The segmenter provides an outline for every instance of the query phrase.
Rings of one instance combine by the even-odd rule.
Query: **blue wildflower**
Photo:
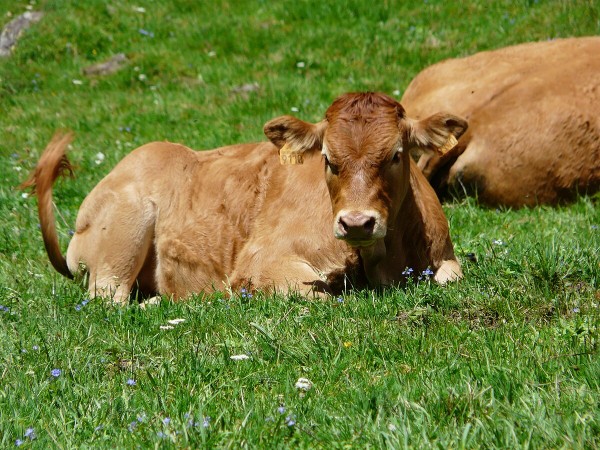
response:
[[[75,309],[76,311],[80,311],[82,307],[79,303],[78,305],[76,305]]]
[[[285,423],[288,427],[292,427],[296,424],[295,417],[294,415],[290,415],[285,418]]]
[[[126,384],[130,386],[134,386],[136,385],[136,381],[133,379],[131,378],[126,381]]]
[[[30,439],[30,440],[34,440],[36,438],[35,429],[30,427],[25,431],[24,436]]]
[[[422,273],[422,275],[426,277],[427,276],[431,276],[435,273],[429,268],[425,269]]]
[[[165,417],[162,422],[163,422],[164,425],[168,425],[171,421],[172,420],[168,417]]]
[[[60,376],[62,372],[61,369],[56,368],[51,370],[51,375],[56,378]]]
[[[15,442],[16,447],[17,446],[21,446],[23,444],[23,440],[19,439],[18,438]]]
[[[208,416],[206,417],[204,417],[202,426],[205,428],[208,428],[210,426],[210,422],[211,418]]]
[[[151,31],[143,29],[140,29],[138,30],[141,35],[146,36],[153,38],[154,37],[154,33]]]
[[[36,351],[39,350],[39,346],[37,345],[33,345],[32,349]]]
[[[343,296],[342,298],[341,296],[337,298],[337,302],[339,303],[343,303],[344,301]]]
[[[407,276],[411,275],[413,273],[413,269],[409,267],[407,267],[402,273],[402,275]]]
[[[135,422],[131,422],[128,426],[128,430],[131,432],[132,432],[136,429],[137,425],[137,422],[133,421]]]
[[[277,408],[277,410],[279,413],[280,414],[284,414],[286,410],[287,409],[283,406],[281,406]]]

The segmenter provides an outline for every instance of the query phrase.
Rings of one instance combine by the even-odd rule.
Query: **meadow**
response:
[[[57,182],[55,192],[62,249],[66,248],[80,202],[96,183],[130,150],[153,139],[180,142],[196,149],[263,140],[262,125],[282,113],[317,122],[334,98],[347,91],[377,90],[399,98],[409,82],[422,68],[443,59],[528,41],[600,34],[600,4],[591,0],[361,1],[284,0],[151,1],[0,0],[0,28],[25,10],[44,11],[44,18],[24,33],[10,57],[0,59],[0,448],[53,448],[600,448],[600,228],[599,196],[581,197],[572,205],[515,210],[480,207],[474,199],[456,199],[445,204],[456,252],[463,264],[465,279],[444,288],[422,279],[401,289],[353,292],[327,300],[248,294],[197,296],[179,304],[166,300],[144,311],[135,305],[119,309],[90,298],[83,287],[57,274],[49,264],[39,232],[35,199],[18,189],[56,129],[72,129],[77,136],[68,155],[77,167],[75,178]],[[119,71],[104,75],[86,75],[85,69],[120,53],[127,57]],[[296,387],[300,377],[311,381],[311,389]]]

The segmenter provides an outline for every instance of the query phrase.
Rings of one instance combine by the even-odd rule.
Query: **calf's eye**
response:
[[[329,158],[325,155],[322,156],[324,156],[325,164],[326,168],[329,168],[334,175],[337,175],[338,173],[338,167],[330,162]]]
[[[402,152],[398,151],[396,152],[395,152],[392,158],[392,163],[396,164],[400,162],[401,160],[401,153]]]

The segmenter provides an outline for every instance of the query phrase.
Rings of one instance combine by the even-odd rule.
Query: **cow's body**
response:
[[[461,138],[458,145],[444,157],[426,156],[419,161],[419,165],[436,190],[442,194],[448,188],[453,191],[475,193],[481,202],[492,205],[501,204],[515,207],[545,203],[553,204],[572,199],[576,193],[590,193],[598,191],[600,183],[600,37],[588,37],[524,44],[488,52],[482,52],[465,58],[446,60],[424,70],[411,82],[401,100],[409,115],[420,118],[442,109],[461,115],[469,121],[469,130]]]
[[[436,195],[407,154],[408,191],[399,206],[401,211],[379,244],[359,249],[334,236],[330,227],[334,220],[330,195],[323,173],[323,159],[318,152],[307,152],[301,165],[280,165],[278,147],[269,142],[229,146],[210,151],[195,152],[181,145],[164,142],[149,143],[131,152],[94,188],[81,205],[74,234],[63,263],[56,243],[52,243],[51,197],[51,186],[68,140],[50,144],[38,166],[36,177],[43,236],[53,264],[64,275],[88,272],[90,294],[125,302],[135,285],[146,294],[165,294],[180,298],[192,293],[243,288],[282,292],[295,291],[336,293],[344,288],[394,284],[407,278],[401,273],[409,266],[416,274],[428,268],[434,271],[436,280],[442,283],[462,276],[449,237],[448,225]]]

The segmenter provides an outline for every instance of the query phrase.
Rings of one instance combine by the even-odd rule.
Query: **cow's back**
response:
[[[164,265],[173,264],[174,270],[162,269],[161,291],[170,292],[176,291],[176,286],[186,286],[190,292],[221,290],[228,286],[239,253],[247,243],[255,228],[257,215],[262,211],[266,193],[273,171],[278,165],[277,149],[269,143],[230,146],[208,151],[194,152],[194,160],[191,166],[175,168],[175,176],[179,176],[178,182],[161,189],[161,196],[165,194],[162,213],[156,230],[157,237],[156,248]],[[186,272],[185,267],[193,268],[186,279],[182,279]]]
[[[442,109],[464,116],[469,122],[469,130],[461,139],[455,151],[462,154],[449,155],[450,160],[434,160],[425,171],[436,189],[443,190],[446,184],[460,190],[464,188],[477,190],[479,199],[484,203],[516,206],[552,203],[571,198],[575,192],[597,191],[600,180],[600,117],[597,113],[600,103],[600,36],[525,44],[489,52],[482,52],[469,57],[445,61],[425,69],[410,84],[402,100],[409,114],[424,117]]]
[[[278,167],[277,149],[269,143],[235,145],[207,151],[194,151],[182,145],[165,142],[153,142],[136,149],[120,161],[114,169],[91,191],[82,204],[77,219],[76,235],[70,246],[70,265],[76,267],[81,262],[93,271],[104,263],[95,260],[94,255],[104,251],[108,259],[122,251],[123,255],[148,251],[137,247],[121,251],[118,242],[123,241],[125,245],[138,240],[139,233],[148,233],[153,244],[143,268],[145,290],[172,294],[179,298],[194,292],[222,290],[233,271],[237,255],[247,242],[262,206],[273,167]],[[86,236],[102,236],[105,231],[112,233],[109,251],[102,238],[90,240]],[[117,233],[128,233],[124,237]]]

